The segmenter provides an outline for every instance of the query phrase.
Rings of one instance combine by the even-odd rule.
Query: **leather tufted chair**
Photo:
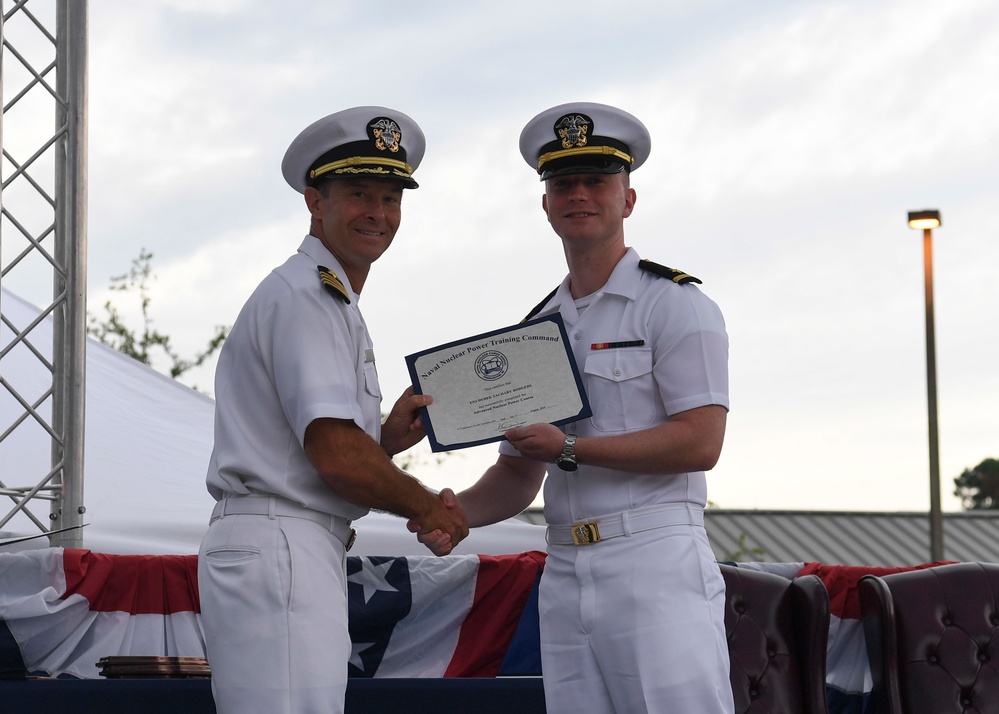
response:
[[[829,617],[829,596],[820,579],[813,574],[792,580],[778,575],[720,564],[726,584],[725,624],[730,654],[730,675],[734,697],[736,714],[827,714],[825,680]]]
[[[858,584],[865,636],[873,683],[873,689],[867,711],[872,714],[948,714],[955,712],[982,714],[999,712],[999,564],[959,563],[882,576],[865,575]]]

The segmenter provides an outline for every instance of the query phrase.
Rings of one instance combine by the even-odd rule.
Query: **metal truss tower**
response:
[[[4,311],[4,296],[0,299],[0,399],[5,400],[0,427],[0,532],[16,524],[47,534],[51,546],[82,547],[84,460],[87,216],[87,104],[88,0],[3,0],[0,65],[0,96],[3,106],[0,140],[3,161],[0,194],[0,286],[28,287],[42,314],[29,324],[13,324]],[[40,435],[51,444],[50,468],[34,473],[3,450],[5,443]],[[52,383],[41,389],[20,384],[17,374],[8,374],[4,362],[15,356],[32,358]]]

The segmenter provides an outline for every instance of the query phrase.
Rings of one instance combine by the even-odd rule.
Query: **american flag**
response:
[[[537,608],[530,605],[544,561],[544,553],[530,552],[511,556],[462,555],[447,557],[347,557],[349,624],[353,645],[348,675],[355,677],[484,677],[541,672],[537,652]],[[87,550],[53,548],[0,554],[0,676],[16,676],[20,673],[98,678],[98,660],[108,656],[206,656],[197,589],[197,555],[153,556],[99,554]]]
[[[477,555],[392,557],[352,556],[347,558],[349,619],[352,650],[348,673],[352,677],[493,677],[501,675],[541,675],[536,587],[546,559],[543,552],[530,551],[512,555]],[[52,548],[0,554],[0,677],[15,678],[30,674],[92,678],[100,677],[98,661],[106,656],[206,656],[198,603],[197,555],[111,555],[82,550]],[[866,574],[884,574],[925,567],[859,567],[806,563],[740,563],[736,565],[793,577],[816,573],[829,591],[831,613],[826,681],[830,714],[864,714],[871,686],[856,583]]]

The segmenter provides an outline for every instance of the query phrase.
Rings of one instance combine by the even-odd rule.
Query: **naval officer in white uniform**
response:
[[[646,127],[631,114],[602,104],[572,103],[545,110],[528,123],[520,138],[520,153],[546,184],[541,206],[563,246],[569,274],[528,317],[561,313],[593,415],[564,427],[538,424],[508,430],[497,461],[475,484],[448,502],[465,510],[470,526],[481,526],[516,514],[530,504],[543,484],[549,547],[540,593],[542,662],[548,714],[666,714],[731,714],[733,705],[724,622],[724,583],[702,525],[707,496],[705,472],[715,465],[722,447],[728,407],[728,340],[721,312],[686,273],[642,260],[625,242],[623,225],[637,204],[629,176],[649,157],[651,141]],[[415,521],[409,525],[431,549],[450,547],[447,538]],[[669,237],[662,236],[662,252],[668,252]]]
[[[426,521],[437,532],[446,533],[444,552],[468,533],[461,509],[445,507],[442,499],[392,464],[391,456],[412,446],[426,434],[417,413],[431,398],[406,391],[382,425],[374,348],[358,304],[370,268],[393,241],[400,222],[403,190],[418,187],[412,176],[424,155],[425,136],[409,116],[385,107],[367,106],[338,111],[311,124],[290,144],[281,167],[286,181],[303,195],[310,215],[309,231],[296,253],[263,280],[241,311],[221,351],[216,376],[215,442],[207,477],[208,490],[218,500],[199,554],[199,583],[203,623],[217,711],[221,714],[343,712],[351,643],[348,635],[345,556],[355,536],[352,523],[372,508]]]

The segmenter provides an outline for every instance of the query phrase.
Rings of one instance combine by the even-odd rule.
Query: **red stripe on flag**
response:
[[[63,564],[66,580],[66,590],[62,599],[74,594],[80,594],[90,602],[90,611],[109,612],[126,612],[132,615],[143,614],[156,614],[167,615],[178,612],[200,612],[196,555],[117,555],[96,553],[83,549],[66,549],[63,554]]]
[[[814,562],[806,562],[797,576],[812,574],[818,575],[828,591],[830,599],[830,613],[842,619],[858,619],[862,617],[857,586],[860,579],[866,575],[874,575],[878,576],[933,567],[944,564],[943,562],[922,564],[914,566],[890,567],[829,565]]]
[[[514,556],[492,556],[480,555],[474,598],[471,608],[461,626],[458,642],[451,660],[443,677],[495,677],[499,672],[527,601],[546,556],[541,551],[531,551]]]

